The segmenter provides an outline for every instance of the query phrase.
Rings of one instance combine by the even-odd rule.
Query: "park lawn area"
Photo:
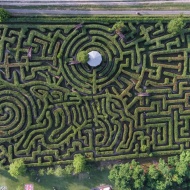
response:
[[[111,184],[111,183],[108,178],[109,172],[108,168],[102,171],[98,170],[90,171],[89,175],[85,175],[85,177],[73,176],[68,177],[62,176],[64,177],[57,177],[52,175],[40,177],[38,177],[40,180],[39,184],[35,179],[36,177],[31,178],[28,174],[28,176],[19,177],[18,179],[11,177],[9,173],[5,170],[1,170],[0,173],[0,186],[7,186],[8,190],[12,190],[17,188],[18,186],[22,187],[23,186],[24,188],[24,184],[33,184],[35,190],[52,190],[53,185],[58,190],[88,190],[101,184]]]

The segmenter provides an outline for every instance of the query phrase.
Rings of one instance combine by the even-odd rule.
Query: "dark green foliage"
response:
[[[1,8],[0,9],[0,22],[2,22],[8,19],[10,16],[9,11],[8,13],[5,9]]]
[[[190,151],[183,151],[180,156],[177,156],[169,157],[167,162],[161,158],[158,163],[153,164],[149,166],[147,173],[143,170],[141,165],[133,160],[131,163],[122,164],[120,165],[116,165],[110,170],[109,179],[115,183],[116,188],[118,188],[118,190],[131,190],[135,189],[148,190],[168,190],[166,189],[178,190],[180,189],[187,184],[190,178],[190,165],[189,167],[190,159]]]
[[[48,175],[53,175],[54,173],[54,169],[52,167],[48,167],[46,173]]]
[[[171,20],[168,24],[167,28],[169,33],[176,34],[180,33],[183,29],[185,25],[185,23],[182,16],[181,17],[175,18]]]
[[[44,176],[46,174],[46,170],[43,168],[44,169],[39,169],[38,173],[40,177],[41,176]]]
[[[148,21],[140,19],[132,21],[123,17],[111,18],[102,18],[98,17],[93,19],[85,18],[84,27],[75,30],[76,21],[83,18],[71,18],[46,20],[42,22],[43,18],[38,17],[38,21],[34,19],[34,23],[18,23],[19,18],[6,24],[1,24],[0,73],[0,93],[1,127],[0,134],[2,165],[8,165],[12,160],[22,156],[26,164],[30,166],[53,166],[54,168],[48,170],[47,174],[54,174],[56,165],[72,165],[73,154],[84,154],[88,160],[95,161],[113,160],[170,155],[178,154],[189,147],[189,95],[190,91],[189,86],[189,27],[184,28],[182,35],[174,36],[166,32],[167,22],[162,19],[156,23],[154,18]],[[94,50],[99,51],[103,57],[102,65],[92,69],[86,64],[80,64],[70,67],[68,63],[82,50],[88,52]],[[184,173],[179,170],[187,165],[183,164],[181,168],[176,166],[178,171],[174,177],[176,184],[180,184],[181,177]],[[113,30],[123,30],[126,26],[128,32],[124,34],[126,39],[122,40]],[[162,182],[163,185],[168,184],[171,174],[168,170],[163,175],[160,171],[160,177],[165,174],[168,179],[167,183]],[[32,46],[32,59],[28,59],[27,54],[29,46]],[[64,173],[73,173],[73,168],[69,166],[64,169]],[[138,93],[147,92],[151,96],[139,97]],[[173,166],[177,161],[170,161],[169,167]]]
[[[87,63],[88,59],[89,61],[89,56],[87,52],[85,51],[80,51],[77,55],[76,60],[79,61],[79,62],[84,64]]]

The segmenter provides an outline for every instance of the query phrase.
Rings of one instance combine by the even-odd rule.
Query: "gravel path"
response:
[[[27,9],[7,9],[8,11],[14,15],[22,15],[26,14],[28,15],[32,14],[39,15],[136,15],[137,12],[135,11],[119,11],[105,10],[101,11],[99,10],[95,11],[85,10],[45,10]],[[177,15],[181,14],[186,15],[190,15],[190,10],[188,11],[138,11],[143,15]]]

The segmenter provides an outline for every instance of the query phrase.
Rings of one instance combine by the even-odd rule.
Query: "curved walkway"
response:
[[[8,11],[12,14],[15,15],[34,15],[32,14],[39,15],[77,15],[136,15],[137,12],[135,11],[127,11],[129,10],[124,11],[100,10],[93,11],[89,10],[49,10],[27,9],[5,9]],[[144,11],[143,10],[138,12],[143,15],[162,15],[160,16],[167,15],[179,15],[181,14],[186,15],[190,15],[190,10],[188,11],[146,11],[148,10]]]

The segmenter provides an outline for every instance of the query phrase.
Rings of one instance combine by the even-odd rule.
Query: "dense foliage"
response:
[[[167,29],[168,27],[168,32],[173,34],[177,34],[181,32],[185,25],[184,21],[182,16],[171,20],[168,24]]]
[[[22,157],[29,167],[36,166],[40,167],[71,164],[75,154],[81,154],[91,161],[117,160],[124,159],[178,154],[182,150],[189,149],[189,141],[190,135],[188,130],[189,124],[189,114],[190,110],[189,101],[190,86],[189,79],[190,70],[188,37],[190,32],[188,21],[182,35],[175,36],[166,32],[166,22],[151,22],[146,21],[140,22],[121,19],[122,23],[115,25],[116,29],[120,29],[124,24],[127,28],[127,32],[117,32],[112,29],[117,20],[94,21],[84,22],[82,28],[76,29],[77,22],[62,22],[62,20],[41,22],[37,22],[9,23],[1,24],[1,38],[0,69],[1,73],[0,98],[0,107],[2,111],[1,124],[0,137],[1,145],[1,164],[7,166],[11,161]],[[101,65],[95,68],[90,67],[86,64],[78,64],[70,66],[71,60],[82,50],[89,52],[95,50],[101,53],[103,60]],[[28,57],[31,48],[32,59]],[[60,168],[57,168],[57,175],[60,175]],[[72,169],[68,167],[68,173]]]
[[[114,24],[112,29],[118,31],[122,32],[127,29],[126,28],[126,27],[124,23],[125,22],[120,21],[118,22],[117,22]]]
[[[9,171],[7,172],[9,172],[11,176],[16,178],[21,175],[24,175],[26,172],[26,167],[23,160],[22,159],[18,159],[16,160],[12,163],[11,163],[9,167]]]
[[[10,16],[10,15],[7,11],[2,8],[0,8],[0,22],[2,22],[9,18]]]
[[[119,165],[115,165],[110,171],[109,179],[114,182],[116,187],[120,190],[153,190],[180,189],[184,187],[186,187],[187,183],[190,179],[190,151],[183,151],[180,156],[176,156],[170,157],[168,158],[167,162],[163,159],[160,158],[159,162],[153,164],[149,166],[148,171],[143,169],[141,165],[137,162],[134,160],[130,163],[123,164]]]
[[[77,55],[77,61],[79,61],[79,62],[84,64],[87,63],[87,62],[89,58],[89,56],[87,52],[85,51],[80,51]]]
[[[74,157],[73,163],[74,171],[75,173],[79,173],[83,171],[84,171],[85,167],[86,161],[84,156],[80,154],[76,154]]]

